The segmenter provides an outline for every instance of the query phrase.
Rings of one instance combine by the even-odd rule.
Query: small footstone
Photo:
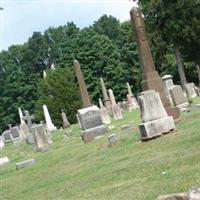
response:
[[[4,165],[5,164],[9,163],[9,161],[8,157],[2,157],[4,158],[0,158],[0,166]]]
[[[131,128],[131,126],[127,124],[126,124],[122,126],[121,127],[121,131],[123,131],[127,130]]]
[[[113,134],[108,137],[109,143],[111,146],[117,144],[118,142],[118,138],[116,134]]]
[[[28,159],[30,160],[21,161],[23,162],[16,163],[16,169],[18,170],[23,168],[28,167],[34,164],[35,162],[35,160],[33,159]]]

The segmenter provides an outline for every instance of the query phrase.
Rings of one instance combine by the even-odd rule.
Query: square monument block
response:
[[[80,109],[77,111],[79,113],[77,114],[78,120],[82,130],[86,130],[92,128],[100,126],[104,123],[102,121],[100,109],[96,106],[91,106],[86,108]]]
[[[105,125],[100,125],[102,126],[95,127],[90,129],[84,130],[81,132],[81,137],[84,142],[84,143],[88,143],[92,141],[95,137],[105,134],[107,131],[107,129]]]
[[[141,134],[142,140],[146,140],[154,138],[170,132],[174,130],[175,130],[175,124],[173,118],[174,117],[164,117],[159,119],[140,124],[139,127]]]

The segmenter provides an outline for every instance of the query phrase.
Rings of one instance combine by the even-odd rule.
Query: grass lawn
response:
[[[23,143],[16,145],[8,144],[1,153],[1,157],[6,156],[10,159],[10,163],[0,168],[0,195],[2,200],[70,200],[87,199],[94,200],[98,199],[107,200],[152,200],[161,194],[183,192],[187,191],[193,186],[200,186],[200,109],[194,109],[189,113],[182,113],[182,120],[177,126],[177,132],[163,136],[151,141],[143,143],[140,142],[140,134],[138,129],[138,125],[140,121],[139,110],[129,113],[125,113],[123,120],[113,122],[114,127],[105,137],[95,140],[91,143],[86,145],[80,140],[80,130],[76,124],[71,128],[74,134],[69,139],[63,140],[63,130],[59,130],[53,134],[54,143],[50,145],[49,151],[42,153],[37,153],[33,152],[33,147]],[[33,157],[36,161],[35,165],[18,171],[14,168],[16,163]],[[120,142],[116,145],[112,147],[108,147],[108,141],[107,136],[112,133],[116,133],[120,138]],[[129,123],[133,125],[133,129],[128,131],[122,132],[120,126]],[[194,102],[200,102],[198,98]]]

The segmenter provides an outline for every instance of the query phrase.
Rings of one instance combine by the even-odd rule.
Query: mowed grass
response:
[[[2,151],[1,156],[9,156],[10,163],[0,168],[0,195],[2,200],[69,200],[88,199],[93,200],[97,199],[108,200],[126,199],[135,200],[152,200],[161,194],[174,193],[187,191],[193,186],[200,186],[200,108],[198,109],[193,109],[191,113],[182,113],[182,121],[177,126],[177,132],[163,136],[145,143],[140,142],[140,134],[138,129],[138,125],[140,121],[139,110],[124,114],[124,119],[111,123],[115,126],[105,137],[95,140],[91,143],[86,145],[80,139],[80,130],[76,124],[71,128],[74,133],[71,137],[65,140],[63,138],[63,130],[59,130],[53,134],[54,143],[49,146],[49,151],[43,153],[39,152],[37,153],[33,152],[33,147],[23,143],[16,145],[7,145]],[[16,163],[30,158],[34,158],[36,161],[35,165],[18,171],[14,168]],[[112,147],[108,147],[108,141],[107,136],[112,133],[116,133],[120,139],[119,143]],[[132,130],[122,132],[120,128],[123,124],[129,124],[133,125]],[[200,101],[197,98],[196,102]]]

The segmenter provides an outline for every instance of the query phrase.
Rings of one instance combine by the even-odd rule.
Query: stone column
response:
[[[115,97],[113,93],[112,89],[110,89],[108,90],[110,99],[112,105],[116,105],[116,102]]]
[[[131,90],[130,84],[127,82],[128,95],[132,97],[133,97],[133,94]]]
[[[47,127],[47,130],[50,132],[55,131],[57,129],[52,122],[51,118],[50,117],[50,113],[49,115],[48,109],[46,105],[43,105],[43,109],[46,123]]]
[[[197,65],[197,70],[199,82],[199,87],[200,85],[200,68],[198,64]]]
[[[89,96],[86,86],[83,76],[79,62],[76,60],[74,60],[74,64],[76,72],[76,76],[78,80],[80,91],[83,104],[84,108],[86,108],[92,106]]]
[[[142,71],[142,87],[143,91],[150,90],[154,90],[158,92],[159,92],[161,99],[162,102],[168,114],[168,115],[173,116],[173,118],[177,120],[180,119],[180,113],[177,108],[173,108],[171,107],[169,99],[165,91],[163,82],[157,71],[156,71],[148,40],[147,39],[145,27],[141,12],[138,8],[133,8],[130,12],[132,22],[138,46],[140,63]]]

